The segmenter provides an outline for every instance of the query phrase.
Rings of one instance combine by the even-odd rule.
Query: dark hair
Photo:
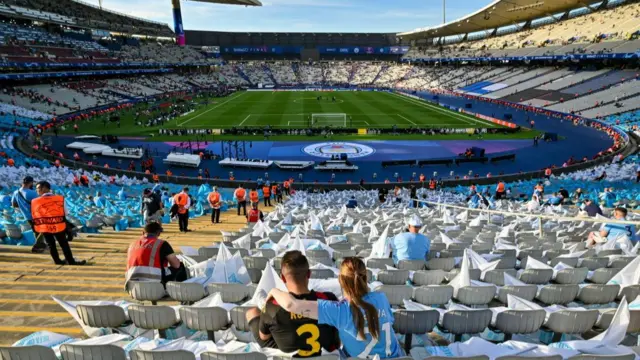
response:
[[[145,225],[144,230],[145,233],[150,234],[158,235],[159,234],[163,231],[161,224],[160,224],[156,222],[152,222],[150,223]]]
[[[303,284],[309,279],[310,275],[309,263],[305,255],[304,255],[299,251],[296,250],[287,252],[283,257],[281,263],[281,274],[285,275],[293,279],[296,284]],[[285,269],[287,270],[285,274]]]
[[[620,212],[626,217],[628,213],[627,209],[622,207],[618,207],[614,209],[616,210],[614,211],[618,211]]]
[[[367,282],[367,270],[365,264],[361,259],[354,257],[347,257],[342,261],[339,277],[339,282],[344,293],[350,297],[350,306],[354,323],[360,337],[365,338],[364,328],[365,326],[365,316],[368,326],[369,332],[374,339],[378,339],[380,330],[378,311],[373,305],[363,300],[364,296],[369,293],[369,288]]]
[[[49,182],[45,181],[41,181],[37,183],[36,186],[41,188],[45,188],[50,190],[51,188],[51,186]]]
[[[188,187],[184,187],[183,190],[184,192],[188,192],[189,190],[189,188]]]

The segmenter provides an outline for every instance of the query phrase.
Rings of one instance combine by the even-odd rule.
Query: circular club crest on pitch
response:
[[[303,148],[303,152],[312,156],[324,158],[330,158],[334,155],[345,154],[350,158],[359,158],[368,156],[375,153],[375,149],[369,146],[360,144],[344,142],[328,142],[324,143],[318,143],[307,146]]]

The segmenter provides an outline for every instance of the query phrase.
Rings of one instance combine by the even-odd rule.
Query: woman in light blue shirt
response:
[[[389,303],[385,295],[379,292],[369,292],[367,281],[366,267],[362,260],[353,257],[343,259],[340,271],[339,280],[345,300],[339,302],[322,300],[314,301],[298,300],[286,292],[274,289],[270,292],[269,296],[274,298],[279,305],[289,312],[299,314],[312,319],[317,319],[319,324],[326,324],[337,328],[344,350],[348,357],[368,358],[377,355],[381,358],[393,358],[403,356],[403,352],[397,340],[393,327],[394,317]]]

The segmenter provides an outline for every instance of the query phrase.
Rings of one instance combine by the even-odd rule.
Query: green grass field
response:
[[[460,128],[499,127],[495,124],[470,116],[450,111],[428,103],[400,95],[383,92],[240,92],[176,121],[174,125],[178,127],[203,128],[222,128],[238,126],[264,126],[305,128],[309,123],[308,118],[313,114],[346,114],[349,124],[344,124],[344,119],[320,117],[315,126],[348,126],[356,128],[377,127],[441,127]],[[336,96],[336,102],[331,101],[332,96]],[[321,101],[316,100],[318,96],[324,97]]]
[[[422,101],[405,96],[386,92],[294,92],[255,91],[257,92],[237,92],[225,98],[214,98],[207,104],[200,105],[192,112],[164,124],[164,129],[222,129],[236,127],[264,127],[268,125],[274,128],[306,128],[310,126],[310,117],[316,113],[314,127],[389,128],[395,125],[399,128],[417,127],[450,128],[500,128],[501,126],[472,116],[453,111]],[[110,134],[124,136],[152,136],[155,141],[174,140],[180,137],[158,136],[159,127],[142,127],[134,123],[134,109],[121,116],[121,127],[117,128],[112,122],[104,126],[102,119],[81,124],[81,133],[86,134]],[[403,139],[425,139],[422,135],[406,135],[397,136],[347,135],[334,136],[334,140],[355,139],[382,139],[386,138]],[[538,132],[522,131],[517,133],[487,135],[486,138],[531,138]],[[311,139],[307,136],[279,136],[270,138],[274,140],[292,140]],[[448,139],[467,138],[468,134],[440,135]],[[262,138],[262,132],[241,137],[248,139]],[[147,119],[144,115],[140,120],[145,124]],[[341,114],[330,117],[322,114]],[[226,136],[215,136],[223,140]],[[67,129],[65,133],[70,133],[72,129]],[[237,135],[234,139],[242,140]],[[336,101],[331,100],[335,95]]]

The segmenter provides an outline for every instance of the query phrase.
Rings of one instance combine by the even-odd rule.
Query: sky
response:
[[[184,28],[190,30],[268,32],[400,32],[422,27],[437,25],[442,23],[442,0],[262,0],[263,7],[252,7],[221,5],[182,0],[182,12]],[[171,0],[103,0],[103,7],[130,15],[167,23],[173,28]],[[446,5],[447,21],[453,20],[475,11],[492,2],[491,0],[448,0]],[[98,0],[84,0],[91,3],[98,4]]]

